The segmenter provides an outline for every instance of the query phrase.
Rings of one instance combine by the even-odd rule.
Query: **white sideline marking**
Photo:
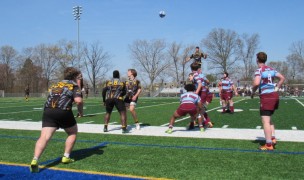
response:
[[[293,130],[297,130],[297,127],[293,126],[292,129]]]
[[[261,129],[261,126],[257,126],[256,129]]]
[[[259,111],[259,109],[249,109],[249,111]]]
[[[23,120],[18,120],[21,121],[32,121],[32,119],[25,119]]]
[[[295,98],[291,98],[294,99],[304,107],[304,104],[302,102]]]
[[[73,107],[72,106],[72,110],[77,110],[77,106]],[[83,108],[84,109],[86,109],[85,105]]]
[[[116,122],[111,122],[113,123],[108,123],[111,125],[118,123]]]
[[[221,128],[228,128],[229,125],[225,125]]]
[[[123,134],[126,135],[146,136],[169,137],[174,137],[197,138],[227,139],[253,140],[264,140],[264,134],[263,130],[257,129],[246,129],[224,128],[215,128],[207,129],[203,134],[198,130],[189,131],[185,130],[185,127],[174,127],[174,133],[170,134],[165,133],[168,127],[150,126],[142,126],[140,131],[136,130],[134,126],[127,126],[131,133]],[[121,125],[113,125],[109,127],[109,132],[105,133],[102,130],[102,124],[82,124],[78,123],[79,133],[84,133],[111,134],[122,134],[121,129]],[[0,121],[0,129],[9,129],[32,130],[41,130],[41,122],[31,122],[9,121]],[[304,131],[302,130],[292,131],[294,130],[276,130],[276,136],[280,141],[299,142],[304,142]]]
[[[95,122],[93,121],[89,121],[87,122],[83,122],[83,124],[89,124]]]

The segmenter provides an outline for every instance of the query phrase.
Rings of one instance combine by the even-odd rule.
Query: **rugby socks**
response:
[[[64,153],[64,157],[65,157],[69,158],[70,154],[68,153]]]
[[[104,129],[108,129],[108,124],[104,124]]]
[[[234,112],[234,106],[230,106],[230,111],[233,112]]]
[[[36,157],[34,157],[33,160],[37,160],[38,162],[38,158]]]
[[[169,125],[169,128],[172,129],[174,127],[171,125]]]
[[[222,110],[223,113],[226,112],[226,107],[223,107]]]
[[[138,120],[138,119],[135,119],[135,124],[140,122]]]
[[[208,114],[206,112],[202,115],[207,119],[208,118]]]
[[[272,140],[266,140],[266,146],[270,147],[271,145],[272,147]]]
[[[206,123],[210,122],[210,117],[209,119],[208,115],[206,111],[203,116],[204,116]]]

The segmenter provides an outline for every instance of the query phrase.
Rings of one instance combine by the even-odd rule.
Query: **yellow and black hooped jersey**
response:
[[[126,95],[127,97],[131,97],[135,95],[137,93],[138,89],[141,89],[141,85],[139,80],[135,79],[131,80],[129,80],[125,81],[126,89]]]
[[[110,99],[114,98],[118,99],[122,99],[123,97],[126,93],[126,87],[124,82],[122,82],[118,79],[114,79],[110,81],[107,81],[102,93],[103,98],[104,102],[106,99]]]
[[[77,97],[81,97],[81,91],[77,84],[73,81],[69,80],[65,80],[61,81],[56,84],[52,85],[49,89],[49,94],[47,100],[45,104],[45,108],[59,108],[63,110],[71,110],[72,108],[72,103],[74,102],[74,98]]]

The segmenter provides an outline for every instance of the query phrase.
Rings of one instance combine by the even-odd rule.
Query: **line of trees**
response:
[[[20,54],[12,46],[2,46],[0,50],[0,89],[8,93],[23,92],[26,85],[30,85],[30,90],[35,93],[40,92],[44,92],[49,88],[50,84],[63,78],[63,71],[66,67],[73,66],[78,68],[85,74],[87,78],[85,83],[89,83],[95,93],[97,85],[103,81],[106,73],[109,71],[111,56],[101,46],[99,42],[96,42],[90,45],[82,43],[81,46],[80,57],[78,60],[77,46],[77,42],[62,40],[55,44],[41,44],[34,47],[25,48]]]
[[[232,30],[218,28],[210,31],[208,35],[196,44],[185,45],[181,43],[173,42],[169,43],[162,39],[146,40],[134,40],[133,43],[128,45],[130,56],[133,62],[133,66],[138,71],[139,77],[150,93],[153,93],[155,84],[162,85],[167,82],[175,82],[178,87],[181,82],[185,82],[190,71],[189,63],[185,63],[185,59],[194,53],[195,46],[200,46],[203,51],[208,54],[208,58],[202,62],[208,65],[203,69],[209,80],[214,81],[226,71],[241,81],[251,81],[254,72],[256,68],[255,55],[259,51],[260,38],[258,34],[239,34]],[[0,89],[6,92],[22,92],[28,83],[31,88],[31,92],[45,92],[50,84],[54,81],[62,79],[62,70],[69,66],[74,66],[80,68],[87,78],[86,81],[92,88],[94,93],[97,89],[98,85],[103,83],[106,75],[110,70],[111,64],[110,59],[113,57],[102,47],[100,42],[96,42],[89,45],[82,43],[80,47],[80,59],[77,58],[77,42],[62,40],[55,44],[41,44],[34,47],[25,48],[20,54],[12,46],[2,46],[0,50]],[[304,66],[304,39],[291,44],[288,54],[285,59],[272,59],[269,57],[268,64],[284,74],[290,83],[302,83]]]

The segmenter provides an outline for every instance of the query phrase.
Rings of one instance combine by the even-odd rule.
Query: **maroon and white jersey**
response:
[[[234,83],[233,82],[230,78],[227,77],[227,78],[222,79],[221,82],[222,90],[226,92],[232,92],[232,87]]]
[[[180,103],[183,104],[187,103],[191,103],[196,105],[197,103],[201,101],[201,98],[196,94],[192,92],[185,92],[187,93],[182,94],[180,98]]]

